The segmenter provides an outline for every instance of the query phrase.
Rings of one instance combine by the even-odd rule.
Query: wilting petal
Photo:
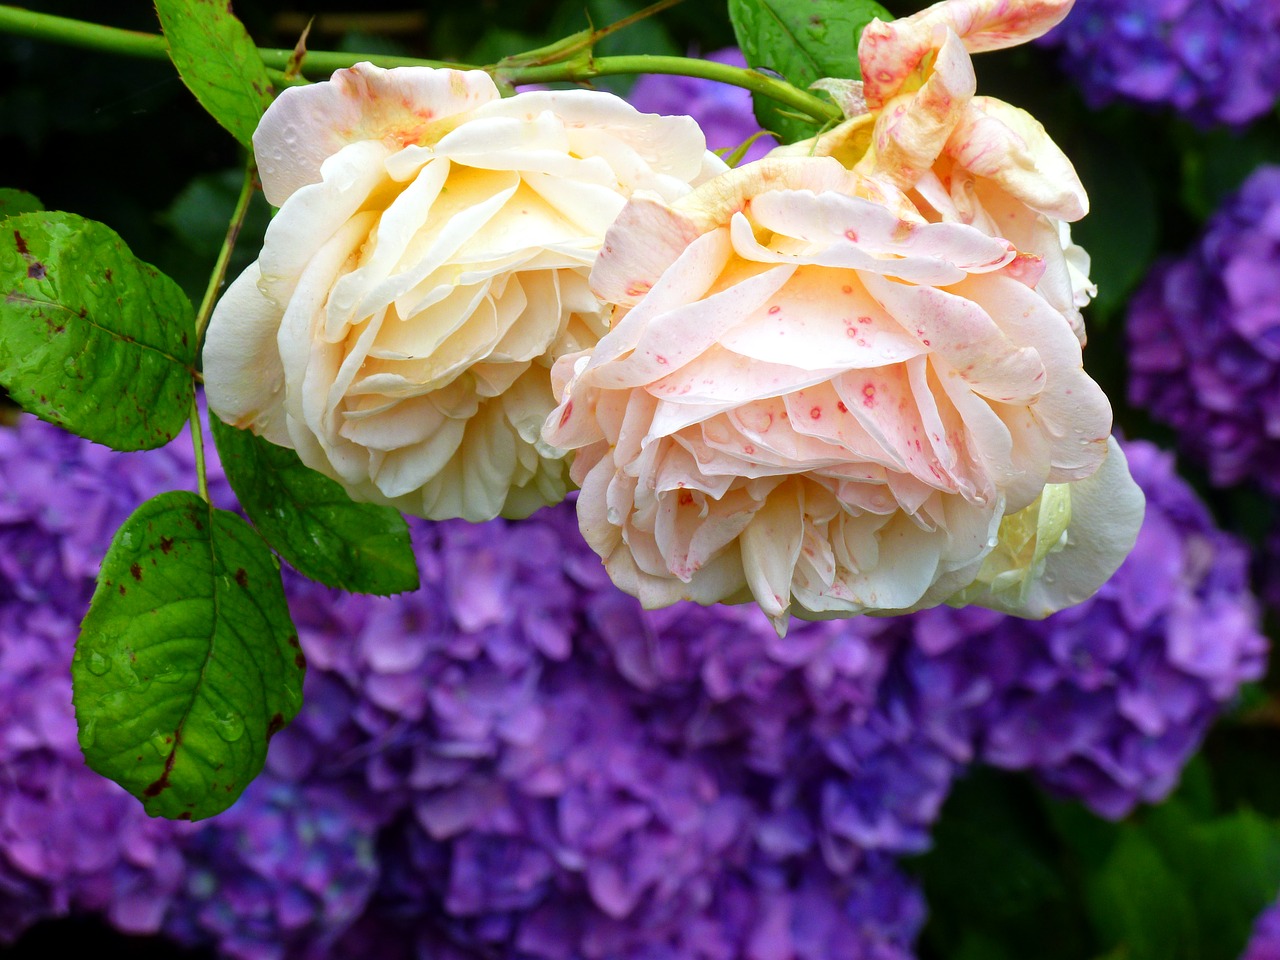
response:
[[[948,30],[957,34],[969,52],[996,50],[1026,42],[1045,33],[1067,16],[1074,0],[943,0],[913,15],[889,22],[873,20],[861,35],[858,52],[865,86],[864,91],[868,106],[875,111],[899,91],[907,77],[916,70],[927,55],[938,49]]]
[[[1088,212],[1087,196],[1071,163],[1046,133],[1042,125],[1026,112],[994,98],[975,97],[946,144],[947,153],[961,165],[976,175],[992,179],[1011,196],[1037,211],[1067,221],[1078,220]]]

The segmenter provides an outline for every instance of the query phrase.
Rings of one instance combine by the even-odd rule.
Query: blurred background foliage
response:
[[[1280,880],[1280,712],[1273,670],[1214,731],[1174,799],[1114,825],[1047,795],[1021,776],[974,774],[955,790],[936,829],[934,850],[915,862],[931,907],[920,955],[929,960],[1168,960],[1226,958],[1225,943],[1238,946]],[[169,65],[0,36],[5,73],[0,101],[2,183],[34,193],[52,210],[68,210],[113,226],[137,254],[171,275],[199,301],[240,184],[238,147],[196,104]],[[1241,130],[1197,128],[1173,115],[1122,105],[1090,110],[1043,46],[1027,46],[978,58],[979,89],[1035,113],[1075,163],[1092,199],[1092,213],[1073,233],[1091,255],[1099,296],[1087,313],[1091,336],[1085,363],[1111,396],[1120,432],[1175,448],[1176,436],[1127,403],[1123,322],[1127,299],[1158,257],[1186,250],[1217,205],[1263,162],[1280,162],[1280,126],[1274,114]],[[478,64],[553,41],[592,23],[608,24],[642,7],[631,0],[486,0],[378,3],[374,12],[358,12],[344,0],[236,0],[235,10],[262,46],[291,47],[314,14],[311,48],[413,55]],[[732,44],[723,0],[688,0],[666,13],[607,39],[599,53],[698,53]],[[1222,525],[1258,547],[1275,521],[1276,503],[1251,489],[1214,489],[1196,464],[1180,461],[1180,471],[1202,494]],[[136,0],[108,5],[92,0],[43,0],[34,9],[135,29],[157,30],[150,4]],[[0,956],[34,957],[75,944],[102,944],[114,934],[95,920],[43,924]],[[230,268],[233,276],[255,256],[270,211],[258,197]],[[136,957],[177,956],[164,943],[120,942]],[[885,0],[892,13],[911,13],[923,3]]]

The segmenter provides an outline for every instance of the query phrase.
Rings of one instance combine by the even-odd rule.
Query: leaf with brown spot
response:
[[[32,212],[9,218],[0,232],[0,382],[25,409],[72,432],[121,451],[160,447],[179,431],[189,414],[194,389],[195,351],[181,341],[184,331],[195,327],[192,306],[175,282],[133,256],[119,236],[102,224],[67,213]],[[109,285],[102,280],[103,269],[111,269],[116,281]]]
[[[269,733],[292,720],[301,703],[303,675],[296,662],[295,629],[289,616],[277,562],[252,527],[233,513],[214,509],[190,492],[171,492],[146,501],[117,531],[103,565],[89,611],[83,622],[72,666],[74,704],[87,764],[143,801],[148,812],[158,816],[203,818],[224,810],[263,767]],[[126,595],[111,587],[127,576],[136,581]]]

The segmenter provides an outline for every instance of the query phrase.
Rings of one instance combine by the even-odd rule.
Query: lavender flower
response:
[[[1260,167],[1212,218],[1199,242],[1183,258],[1159,264],[1132,301],[1128,325],[1131,370],[1130,399],[1175,428],[1188,452],[1206,464],[1214,484],[1229,485],[1252,479],[1274,494],[1280,491],[1280,280],[1280,166]]]
[[[643,112],[671,115],[688,115],[693,117],[705,132],[708,149],[733,151],[759,132],[760,128],[754,116],[751,93],[746,89],[710,80],[674,75],[647,74],[637,79],[628,97],[632,105]],[[747,67],[746,60],[737,48],[726,48],[706,55],[703,59],[739,67]],[[778,144],[773,137],[761,136],[751,144],[743,158],[743,163],[759,159]]]
[[[1170,107],[1200,125],[1246,123],[1269,111],[1280,94],[1280,8],[1271,0],[1078,0],[1070,14],[1043,42],[1060,46],[1063,65],[1081,87],[1087,101],[1095,107],[1120,99],[1146,106]]]

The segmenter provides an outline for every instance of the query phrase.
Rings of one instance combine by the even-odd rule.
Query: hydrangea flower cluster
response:
[[[145,456],[112,454],[29,420],[0,436],[4,554],[34,561],[5,569],[0,596],[0,762],[22,774],[0,786],[0,879],[3,937],[69,909],[100,912],[124,931],[158,931],[241,960],[360,955],[414,958],[733,958],[739,956],[908,960],[925,912],[919,890],[896,867],[898,855],[923,850],[953,779],[974,761],[1027,770],[1110,816],[1167,791],[1216,709],[1261,668],[1262,646],[1245,582],[1243,549],[1219,532],[1164,456],[1145,443],[1126,447],[1151,506],[1135,555],[1093,601],[1037,624],[976,610],[937,610],[905,618],[795,624],[783,641],[756,608],[682,606],[646,613],[613,586],[577,534],[570,504],[519,522],[415,524],[422,590],[389,600],[338,594],[291,577],[289,587],[310,669],[303,713],[273,740],[266,773],[225,816],[197,826],[148,821],[136,803],[80,764],[65,679],[78,607],[89,595],[93,557],[139,497],[191,481],[191,459],[182,443]],[[67,483],[81,491],[79,521],[59,513]],[[102,831],[86,838],[85,810],[102,819]]]
[[[1220,486],[1255,481],[1272,493],[1280,492],[1280,290],[1275,279],[1280,268],[1280,165],[1260,167],[1219,209],[1194,247],[1183,257],[1159,264],[1132,300],[1128,324],[1131,400],[1176,429],[1187,450],[1207,466],[1211,480]]]
[[[1258,610],[1249,592],[1248,553],[1240,543],[1216,528],[1207,510],[1176,473],[1172,457],[1145,442],[1127,444],[1131,469],[1148,498],[1148,514],[1134,552],[1092,601],[1037,623],[1000,618],[979,610],[926,612],[913,617],[915,644],[907,655],[920,663],[908,672],[921,680],[919,694],[929,705],[924,720],[947,736],[967,730],[979,759],[996,767],[1032,770],[1042,782],[1063,794],[1079,798],[1103,816],[1122,817],[1138,803],[1158,801],[1168,793],[1212,719],[1242,683],[1262,677],[1268,644],[1257,628]]]
[[[1087,101],[1095,107],[1118,100],[1174,109],[1199,125],[1248,123],[1270,110],[1280,95],[1280,9],[1270,0],[1077,0],[1068,18],[1042,41],[1060,47],[1063,65],[1081,87]]]

